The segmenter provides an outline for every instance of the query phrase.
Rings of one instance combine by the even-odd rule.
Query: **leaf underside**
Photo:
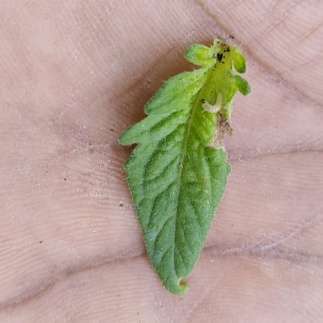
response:
[[[234,49],[217,40],[212,47],[193,45],[187,54],[187,59],[202,67],[190,72],[185,72],[170,78],[147,104],[145,110],[148,116],[121,135],[120,143],[126,145],[137,144],[125,167],[128,177],[128,181],[144,236],[147,252],[153,266],[159,275],[165,287],[174,294],[183,294],[187,288],[186,279],[191,272],[200,254],[216,209],[223,194],[230,169],[227,160],[227,155],[223,147],[217,147],[214,140],[221,131],[221,125],[229,120],[231,113],[231,104],[233,96],[239,89],[239,84],[232,72],[234,61]],[[219,104],[221,98],[220,107],[216,113],[206,111],[203,107],[206,101],[209,105]],[[219,53],[224,53],[220,63]],[[239,60],[244,57],[239,53]]]

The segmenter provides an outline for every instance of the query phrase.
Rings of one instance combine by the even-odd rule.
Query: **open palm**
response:
[[[322,295],[323,281],[322,259],[323,225],[323,93],[323,3],[319,1],[194,1],[66,0],[62,1],[4,0],[0,3],[1,20],[0,31],[0,97],[1,101],[0,218],[0,322],[70,322],[320,322],[323,317]],[[123,130],[143,117],[143,105],[167,77],[190,68],[183,58],[184,49],[194,42],[210,43],[216,36],[228,37],[232,35],[248,57],[248,77],[253,93],[245,98],[237,97],[233,115],[234,135],[225,141],[231,158],[232,172],[225,195],[201,258],[189,280],[191,288],[185,297],[173,296],[163,288],[145,256],[142,235],[135,215],[122,168],[130,152],[115,142]]]

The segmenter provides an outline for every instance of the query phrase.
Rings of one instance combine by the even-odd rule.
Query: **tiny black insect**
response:
[[[217,53],[217,59],[220,63],[221,62],[223,57],[223,53]]]

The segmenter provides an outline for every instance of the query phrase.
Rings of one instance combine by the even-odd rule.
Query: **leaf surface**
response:
[[[212,219],[223,194],[230,169],[227,159],[227,155],[219,140],[230,120],[233,95],[239,90],[245,94],[249,88],[245,80],[241,81],[233,71],[232,65],[236,70],[245,71],[245,65],[243,55],[217,39],[212,46],[194,45],[188,50],[186,57],[189,61],[202,67],[190,72],[184,72],[169,79],[146,105],[145,110],[148,116],[125,132],[120,138],[120,143],[126,145],[137,144],[125,167],[128,177],[128,182],[141,226],[143,230],[147,253],[154,268],[159,275],[165,287],[174,294],[184,293],[187,288],[186,279],[191,272],[201,252]],[[209,112],[213,105],[218,108]]]

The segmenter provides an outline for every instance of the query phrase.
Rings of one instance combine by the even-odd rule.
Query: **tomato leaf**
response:
[[[221,41],[217,39],[212,46],[194,45],[190,48],[186,56],[189,61],[202,67],[190,72],[184,72],[169,79],[146,105],[145,110],[148,116],[125,132],[120,138],[120,143],[124,145],[137,144],[125,166],[128,178],[128,182],[141,226],[143,230],[147,253],[153,266],[166,288],[172,293],[181,294],[187,290],[186,279],[191,272],[202,250],[210,225],[223,194],[230,169],[227,159],[227,154],[219,141],[230,120],[233,96],[239,90],[245,95],[247,83],[237,79],[232,67],[236,65],[236,70],[244,71],[242,54]]]

